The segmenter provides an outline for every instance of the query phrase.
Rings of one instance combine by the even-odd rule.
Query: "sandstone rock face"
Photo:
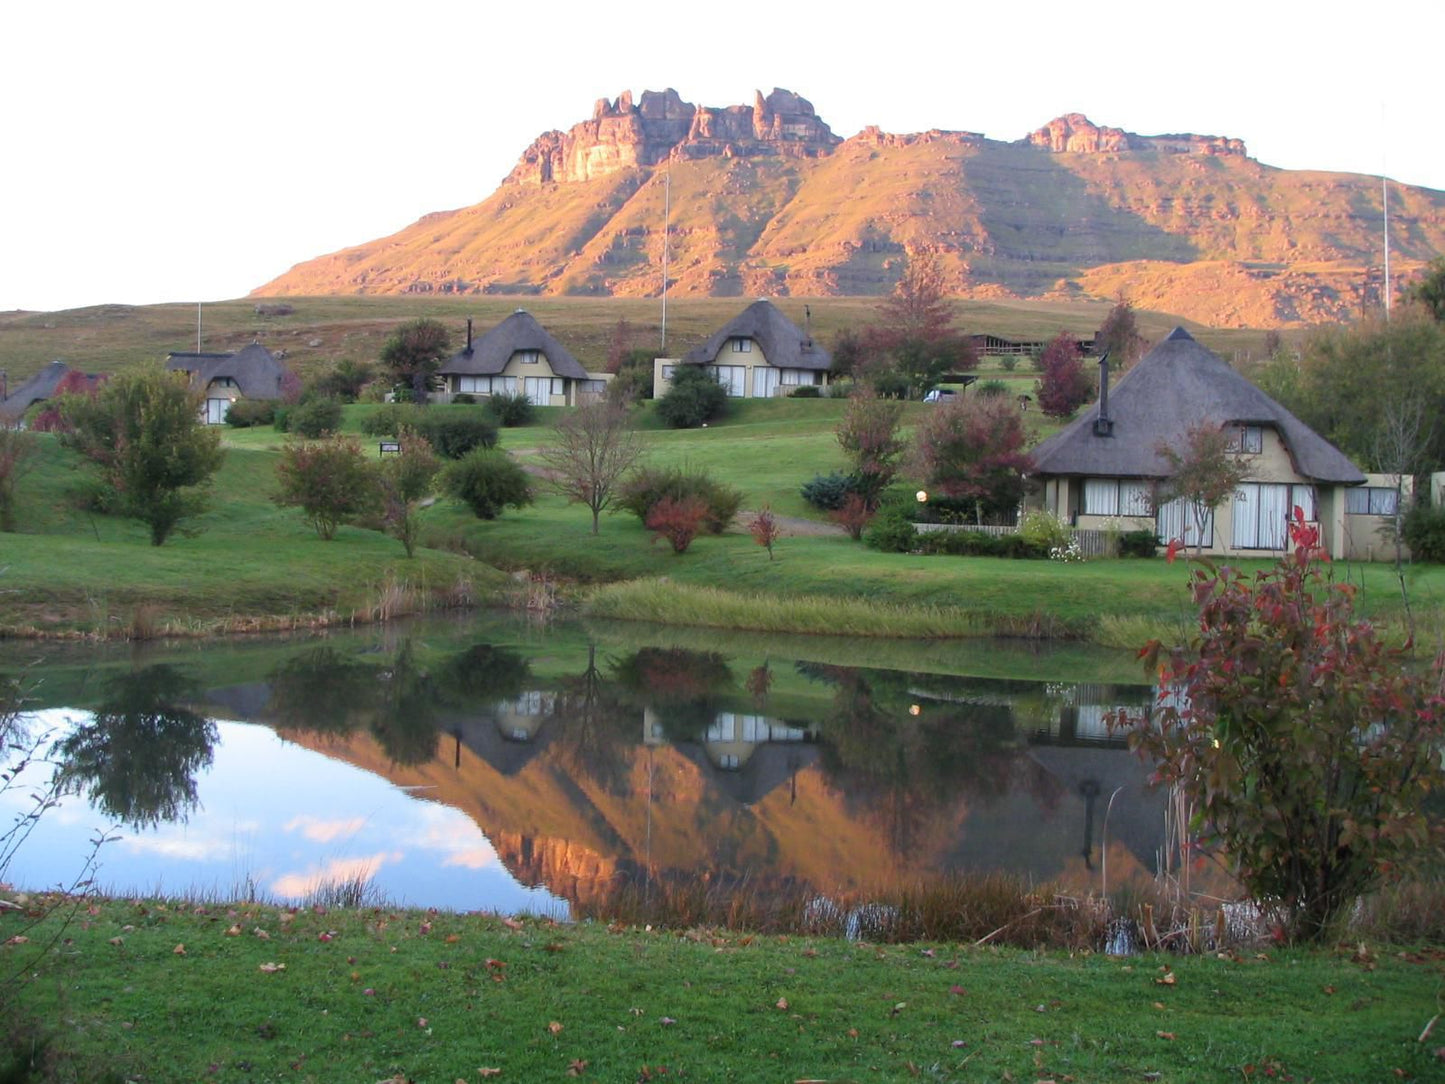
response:
[[[1224,137],[1187,134],[1151,136],[1141,136],[1116,128],[1095,125],[1083,114],[1071,113],[1056,118],[1026,137],[1027,144],[1057,153],[1116,153],[1134,150],[1161,150],[1169,153],[1248,156],[1243,140]]]
[[[645,91],[636,104],[629,90],[614,100],[598,99],[591,119],[564,131],[546,131],[526,150],[504,184],[539,184],[590,180],[633,167],[654,165],[673,155],[683,159],[769,155],[811,157],[826,153],[841,141],[817,115],[811,103],[797,94],[776,87],[766,98],[758,91],[753,106],[694,107],[670,88],[662,92]]]

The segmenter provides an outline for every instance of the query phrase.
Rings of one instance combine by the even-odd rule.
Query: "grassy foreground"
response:
[[[0,962],[11,1049],[48,1036],[55,1078],[163,1081],[449,1081],[565,1079],[725,1081],[1042,1081],[1437,1080],[1445,1078],[1445,1034],[1421,1035],[1440,1008],[1445,952],[1377,951],[1354,945],[1336,952],[1229,953],[1202,957],[1071,955],[940,944],[895,946],[702,930],[676,931],[371,908],[333,911],[116,900],[60,909],[38,923],[21,911],[0,913]]]

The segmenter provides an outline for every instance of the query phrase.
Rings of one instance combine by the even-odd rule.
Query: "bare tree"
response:
[[[555,426],[555,442],[542,450],[541,458],[548,469],[548,483],[574,503],[584,503],[592,511],[592,534],[599,534],[599,514],[612,503],[619,481],[636,465],[644,450],[640,435],[632,428],[630,415],[625,408],[605,401],[595,401],[578,407],[565,415]]]
[[[1427,417],[1425,403],[1419,399],[1393,395],[1385,405],[1380,428],[1375,433],[1373,460],[1376,468],[1391,477],[1395,493],[1394,510],[1390,524],[1385,529],[1393,543],[1395,572],[1401,591],[1408,627],[1413,640],[1414,621],[1403,571],[1403,520],[1405,512],[1404,479],[1424,470],[1427,462],[1426,450],[1433,440],[1435,423]]]
[[[1202,552],[1205,527],[1213,511],[1232,495],[1249,475],[1251,460],[1237,453],[1232,446],[1230,432],[1207,423],[1188,429],[1182,451],[1167,443],[1160,443],[1155,450],[1170,464],[1171,470],[1161,500],[1183,499],[1192,510],[1196,529],[1195,554]]]

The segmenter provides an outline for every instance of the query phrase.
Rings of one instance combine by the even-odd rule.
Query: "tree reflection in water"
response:
[[[136,828],[151,827],[163,821],[184,820],[197,805],[196,773],[210,764],[217,735],[215,724],[180,703],[194,692],[192,685],[170,666],[158,665],[121,676],[108,685],[106,698],[88,723],[77,728],[58,745],[62,786],[67,793],[84,794],[106,814]]]

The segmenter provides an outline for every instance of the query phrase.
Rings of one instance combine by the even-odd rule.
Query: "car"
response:
[[[958,393],[951,389],[937,388],[927,392],[923,398],[923,401],[929,403],[936,403],[952,401],[958,397]]]

